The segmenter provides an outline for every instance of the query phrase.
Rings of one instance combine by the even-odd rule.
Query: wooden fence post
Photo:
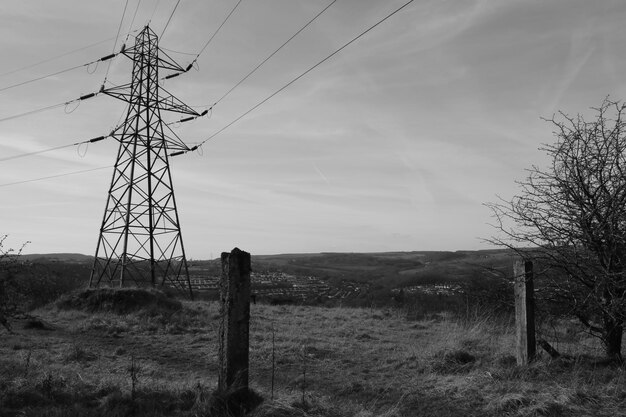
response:
[[[516,324],[516,359],[518,365],[526,365],[535,358],[536,352],[534,298],[533,269],[533,262],[528,260],[520,260],[515,262],[514,267],[515,320]]]
[[[220,365],[218,388],[221,392],[230,389],[248,388],[249,348],[250,294],[250,283],[251,261],[250,254],[235,248],[230,253],[226,252],[221,254],[222,271],[220,285],[221,311],[219,358]]]

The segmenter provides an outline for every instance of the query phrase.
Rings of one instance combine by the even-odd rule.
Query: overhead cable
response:
[[[109,60],[117,55],[114,53],[93,61],[84,64],[78,65],[65,69],[56,72],[18,83],[0,88],[0,92],[35,82],[67,72],[83,67],[89,67],[90,65]]]
[[[25,112],[2,118],[0,118],[0,122],[2,122],[22,117],[37,113],[42,112],[56,108],[69,104],[71,102],[64,102],[66,103],[61,103],[52,105],[37,109]]]
[[[335,4],[337,0],[334,0],[329,4],[288,39],[273,52],[261,62],[252,70],[231,88],[214,103],[213,102],[213,106],[217,105],[221,101],[246,80],[262,66],[281,50],[286,45],[303,31],[320,16],[334,4]]]
[[[0,74],[0,78],[1,77],[19,72],[28,69],[47,63],[66,56],[76,53],[107,42],[115,38],[111,37],[83,47],[49,58],[12,70]]]
[[[122,126],[120,120],[117,125],[117,126],[112,129],[108,135],[99,136],[94,138],[73,143],[50,148],[14,155],[8,157],[0,158],[0,162],[31,156],[40,154],[52,151],[75,146],[79,146],[85,144],[95,143],[114,136],[117,132]],[[203,116],[206,112],[202,114]],[[122,113],[122,118],[124,115]]]
[[[105,139],[112,136],[110,133],[109,135],[96,137],[91,139],[60,146],[44,149],[36,151],[30,152],[14,155],[8,157],[0,158],[0,162],[36,155],[52,151],[71,147],[75,146],[79,146],[83,144],[94,143]]]
[[[117,46],[117,42],[119,38],[119,36],[123,22],[126,12],[128,4],[128,0],[126,0],[122,16],[119,23],[117,33],[115,39],[114,45],[112,49],[113,49],[113,53],[115,51]]]
[[[208,137],[189,150],[195,150],[233,125],[253,111],[287,88],[330,59],[381,24],[405,8],[415,0],[410,0],[405,3],[375,23],[327,56],[293,79],[268,96],[223,127]],[[175,153],[178,155],[190,151],[183,151]],[[170,156],[177,156],[173,154]]]
[[[200,51],[195,57],[192,61],[183,71],[179,71],[168,75],[159,80],[165,80],[173,78],[178,76],[189,71],[196,64],[199,57],[204,51],[215,37],[220,30],[225,24],[229,19],[238,7],[243,0],[239,0],[232,9],[206,43]]]
[[[148,22],[149,24],[152,21],[160,3],[160,0],[157,0],[156,4],[155,5],[154,9],[150,18]]]
[[[70,172],[42,177],[25,180],[9,183],[0,184],[0,187],[10,186],[15,185],[27,183],[36,182],[48,179],[63,177],[73,175],[95,171],[100,170],[113,168],[113,166],[104,166],[106,167],[101,167]]]
[[[193,60],[191,65],[195,64],[197,61],[199,57],[206,49],[221,29],[226,23],[241,3],[244,0],[239,0],[230,12],[222,22],[203,47]]]
[[[36,155],[66,148],[83,145],[84,144],[95,143],[114,136],[121,126],[118,122],[118,126],[116,127],[107,135],[100,136],[86,140],[81,141],[59,146],[43,149],[37,151],[27,152],[6,157],[0,158],[0,162],[2,162]],[[165,123],[168,127],[172,125],[184,123],[207,115],[209,111],[208,109],[196,116],[189,116],[173,122]],[[192,150],[189,147],[187,151]]]
[[[126,12],[128,4],[128,0],[126,0],[122,16],[119,23],[117,32],[113,48],[113,53],[115,52],[117,45],[117,43]],[[103,85],[106,84],[106,83],[112,62],[113,61],[109,61],[105,75],[103,83]]]
[[[2,122],[30,115],[60,107],[67,106],[70,104],[78,102],[94,97],[100,93],[96,92],[94,93],[90,93],[79,97],[79,98],[60,103],[55,104],[29,111],[9,116],[2,118],[0,118],[0,122]]]
[[[128,40],[132,31],[133,26],[141,3],[141,0],[138,0],[137,5],[130,24],[128,33],[127,34],[124,42],[125,44]]]
[[[160,49],[167,52],[179,54],[184,55],[190,55],[188,56],[198,55],[194,52],[186,52],[178,51],[163,47],[164,46],[159,46],[159,50]]]
[[[158,37],[162,39],[164,34],[180,2],[180,0],[178,0],[167,21],[160,36]]]

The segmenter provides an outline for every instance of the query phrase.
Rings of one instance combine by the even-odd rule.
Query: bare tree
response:
[[[493,212],[499,234],[489,241],[517,250],[521,256],[531,256],[550,271],[545,290],[552,300],[566,307],[568,313],[578,318],[592,334],[601,338],[608,358],[622,362],[621,347],[626,312],[626,123],[623,119],[626,105],[606,98],[595,111],[594,119],[587,122],[581,114],[574,117],[561,113],[547,120],[555,127],[556,143],[542,146],[552,164],[545,169],[534,166],[528,170],[529,174],[525,181],[518,182],[521,192],[511,200],[487,204]]]
[[[20,261],[19,257],[25,244],[17,251],[5,248],[4,244],[7,238],[7,234],[0,237],[0,322],[10,333],[12,330],[8,318],[16,314],[24,294],[21,288],[17,275],[20,265]]]

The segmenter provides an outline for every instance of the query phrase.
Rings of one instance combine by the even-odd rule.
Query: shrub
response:
[[[95,289],[87,289],[72,293],[61,297],[56,303],[57,308],[65,310],[77,310],[89,312],[109,312],[117,314],[127,314],[132,312],[143,311],[147,312],[148,314],[173,313],[182,309],[182,303],[175,299],[167,297],[163,292],[154,289],[132,288],[99,288]]]

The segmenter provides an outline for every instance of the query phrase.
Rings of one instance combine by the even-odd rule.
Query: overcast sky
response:
[[[205,259],[237,246],[254,254],[336,251],[344,252],[478,249],[490,247],[480,239],[491,236],[490,213],[483,203],[516,194],[515,180],[523,179],[525,167],[546,162],[538,147],[553,140],[551,124],[541,120],[559,110],[575,115],[601,103],[604,98],[625,99],[626,47],[623,24],[626,20],[626,4],[621,1],[549,0],[415,0],[412,4],[207,143],[197,152],[170,159],[187,257]],[[12,185],[5,184],[114,165],[118,143],[108,140],[85,147],[73,147],[0,162],[0,234],[8,234],[10,247],[29,241],[27,253],[73,252],[94,254],[113,168]],[[135,41],[130,29],[140,29],[148,23],[159,36],[177,1],[168,0],[129,0],[116,47],[114,42],[126,0],[3,0],[0,4],[0,89],[93,61]],[[204,111],[332,0],[245,0],[199,58],[197,69],[166,82],[165,88],[188,104]],[[212,115],[180,126],[175,132],[190,146],[204,140],[406,1],[339,0],[314,23],[214,108]],[[101,94],[75,105],[0,122],[0,159],[77,142],[108,133],[125,113],[123,103]],[[98,90],[108,69],[105,62],[0,91],[0,119],[73,99]],[[190,63],[235,4],[236,0],[181,0],[160,42],[183,67]],[[108,81],[118,84],[130,81],[131,62],[119,55],[108,70]],[[166,113],[168,122],[178,117]]]

